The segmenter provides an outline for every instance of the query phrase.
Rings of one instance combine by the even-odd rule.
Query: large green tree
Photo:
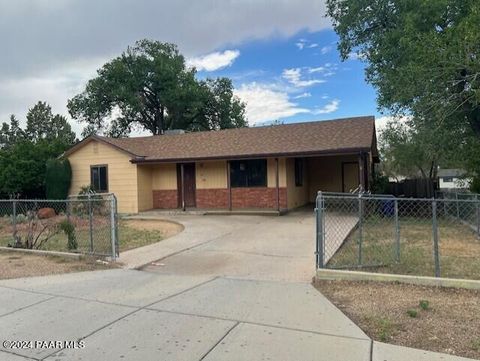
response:
[[[84,135],[103,130],[112,136],[126,136],[135,128],[145,129],[155,135],[161,134],[167,129],[206,130],[245,126],[244,105],[233,93],[232,81],[224,78],[200,81],[195,78],[196,70],[186,66],[184,57],[180,54],[177,47],[173,44],[147,40],[140,40],[118,57],[105,64],[98,72],[97,76],[89,81],[82,93],[69,100],[68,109],[73,118],[88,123]]]
[[[6,197],[18,194],[24,197],[44,197],[45,186],[46,160],[58,157],[75,142],[75,135],[65,117],[53,114],[50,106],[43,102],[39,102],[28,110],[26,125],[23,130],[16,117],[12,115],[8,122],[4,122],[0,128],[0,197]]]
[[[456,127],[468,126],[480,138],[480,33],[477,28],[480,23],[480,1],[473,0],[327,0],[328,14],[333,20],[333,26],[340,38],[339,49],[344,60],[354,51],[366,61],[366,79],[377,89],[379,106],[395,113],[408,113],[438,124],[452,118]]]

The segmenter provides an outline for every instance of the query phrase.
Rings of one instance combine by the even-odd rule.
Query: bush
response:
[[[47,161],[46,166],[45,184],[46,188],[46,199],[65,199],[67,198],[71,182],[72,173],[70,164],[68,159],[63,160],[55,159],[51,159]]]
[[[70,221],[66,220],[64,220],[59,224],[59,228],[66,234],[67,238],[67,248],[70,250],[76,250],[78,247],[78,243],[76,238],[75,227]]]
[[[480,178],[479,176],[475,176],[472,180],[470,184],[470,191],[474,193],[480,193]]]

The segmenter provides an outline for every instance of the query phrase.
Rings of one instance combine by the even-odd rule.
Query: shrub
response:
[[[76,250],[78,247],[78,243],[76,237],[75,228],[74,224],[67,220],[63,220],[59,225],[59,228],[66,234],[67,238],[67,248],[70,250]]]
[[[45,184],[46,190],[46,197],[49,199],[65,199],[67,198],[70,186],[72,173],[70,164],[68,159],[63,160],[57,159],[51,159],[47,161],[46,166]]]
[[[410,317],[415,318],[416,318],[418,314],[417,310],[413,309],[409,309],[408,311],[407,309],[407,313]]]
[[[420,300],[419,303],[420,308],[423,310],[428,310],[429,308],[429,301],[427,300]]]

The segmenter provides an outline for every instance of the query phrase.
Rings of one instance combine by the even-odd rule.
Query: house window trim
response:
[[[90,165],[90,184],[92,188],[93,189],[98,193],[109,193],[109,175],[108,164],[96,164],[94,165]],[[106,171],[106,190],[95,190],[93,183],[93,176],[92,172],[93,168],[102,168],[100,167],[104,167]]]
[[[229,184],[230,188],[234,189],[251,188],[268,188],[268,159],[264,158],[260,158],[256,159],[237,159],[231,160],[229,161],[230,165],[229,167],[230,171],[229,178],[230,179]],[[265,176],[264,174],[265,179],[264,184],[260,185],[248,185],[242,186],[244,185],[237,186],[239,185],[233,185],[232,169],[232,163],[239,162],[247,162],[256,161],[254,160],[259,160],[264,161],[265,165]]]
[[[304,167],[305,167],[303,158],[294,158],[294,175],[295,187],[303,187],[304,185]],[[297,168],[297,163],[301,165],[299,167],[300,169],[300,173],[298,173]]]

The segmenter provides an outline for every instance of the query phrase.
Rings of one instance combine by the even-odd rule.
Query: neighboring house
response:
[[[314,201],[317,191],[351,191],[361,186],[368,190],[372,176],[373,164],[378,161],[374,117],[370,116],[335,120],[257,127],[128,138],[114,138],[91,136],[78,143],[64,154],[70,161],[72,169],[71,194],[76,194],[82,186],[91,184],[98,192],[111,192],[117,195],[119,212],[132,213],[152,209],[194,208],[205,209],[236,209],[255,208],[272,209],[280,211],[295,208]]]
[[[443,190],[448,189],[468,189],[472,178],[466,177],[466,171],[459,169],[439,169],[437,174],[439,179],[439,188]]]

